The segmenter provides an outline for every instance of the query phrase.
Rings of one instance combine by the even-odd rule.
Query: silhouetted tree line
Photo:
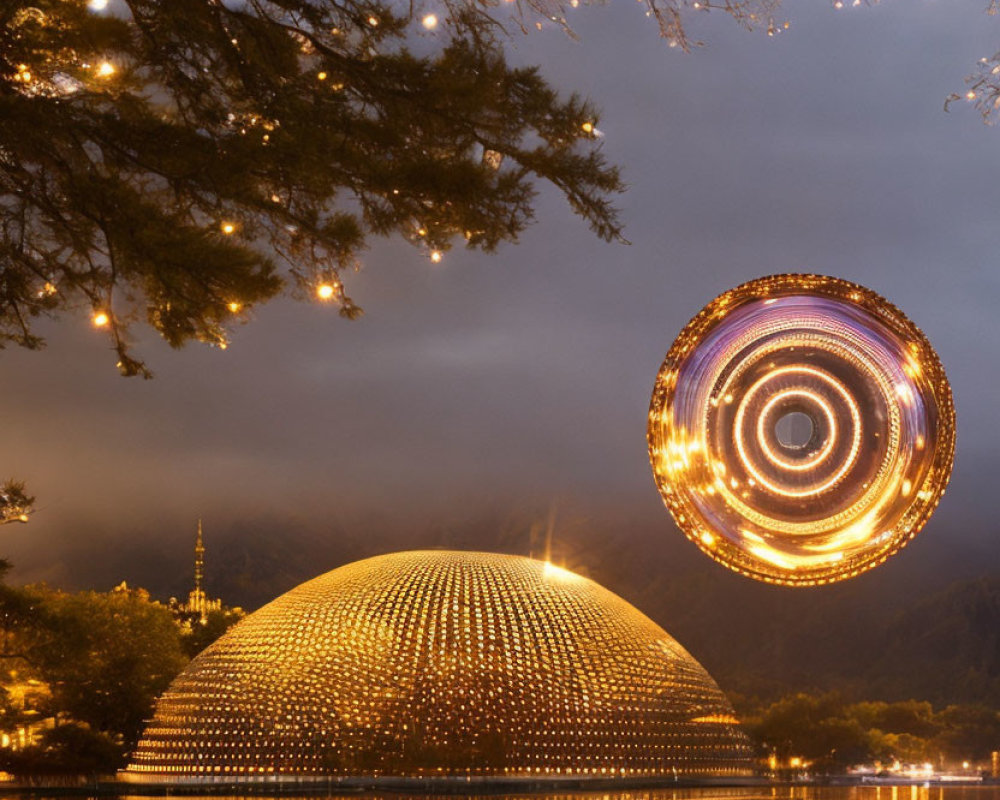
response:
[[[877,762],[926,763],[939,767],[989,762],[992,751],[1000,749],[1000,712],[984,705],[950,705],[936,710],[929,702],[913,700],[894,702],[869,701],[848,702],[838,693],[814,695],[798,693],[761,707],[744,709],[744,725],[763,755],[775,754],[783,764],[793,756],[808,761],[813,772],[841,772],[848,766]]]
[[[213,612],[204,626],[182,627],[168,607],[154,601],[142,590],[119,589],[109,592],[66,593],[41,586],[16,588],[0,583],[0,734],[6,744],[0,748],[0,768],[17,776],[110,773],[123,765],[127,753],[134,747],[158,697],[196,652],[219,636],[236,618],[224,611]]]

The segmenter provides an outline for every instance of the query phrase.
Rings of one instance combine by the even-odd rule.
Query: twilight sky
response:
[[[676,547],[680,537],[652,484],[644,437],[649,394],[660,362],[679,329],[714,295],[768,272],[814,271],[862,282],[895,302],[926,332],[941,357],[955,392],[959,423],[956,469],[939,513],[899,558],[925,562],[945,551],[972,572],[996,572],[994,454],[1000,451],[1000,383],[993,374],[1000,355],[1000,279],[996,243],[1000,134],[963,103],[944,114],[943,102],[980,58],[1000,48],[1000,18],[985,16],[985,1],[885,0],[878,7],[836,10],[823,3],[787,2],[790,30],[774,38],[743,31],[721,13],[698,19],[691,32],[709,44],[688,56],[667,47],[638,4],[618,0],[603,8],[579,9],[572,20],[582,43],[550,30],[515,39],[512,59],[541,67],[554,85],[588,95],[601,109],[606,154],[623,167],[630,189],[620,200],[631,246],[601,244],[554,190],[542,189],[536,226],[494,257],[453,250],[439,266],[399,241],[378,242],[347,289],[367,312],[360,322],[344,322],[327,306],[280,301],[259,310],[225,353],[196,345],[176,353],[148,335],[137,349],[157,374],[152,382],[118,377],[114,355],[82,314],[46,327],[50,347],[39,354],[10,349],[0,353],[3,474],[24,478],[41,502],[31,525],[4,528],[4,554],[16,563],[15,580],[104,589],[117,579],[146,580],[118,558],[112,575],[103,567],[113,546],[135,553],[186,554],[199,515],[211,535],[238,537],[245,524],[288,525],[316,537],[350,535],[363,538],[369,551],[441,544],[441,530],[459,528],[471,519],[545,520],[555,510],[556,537],[571,551],[575,524],[609,532],[638,550]]]

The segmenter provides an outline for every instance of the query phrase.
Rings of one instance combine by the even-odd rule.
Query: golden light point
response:
[[[50,282],[46,282],[43,287],[42,294],[49,296],[53,295],[57,292],[57,288],[54,284]]]
[[[220,229],[224,235],[230,235],[234,233],[236,229],[234,222],[225,221],[220,224]]]
[[[441,251],[437,250],[432,250],[430,254],[430,260],[434,263],[439,263],[443,260],[443,255]]]
[[[108,61],[103,61],[98,66],[96,72],[98,77],[104,78],[109,77],[115,74],[116,70],[115,66]]]
[[[233,313],[237,313],[242,309],[242,305],[239,302],[233,301],[227,304],[228,310]]]
[[[589,121],[586,121],[581,124],[581,128],[585,133],[589,134],[594,131],[594,127],[593,123]]]
[[[320,81],[324,81],[326,80],[328,76],[326,72],[325,72],[320,71],[317,75],[317,79]]]
[[[23,514],[19,515],[18,520],[23,523],[27,523],[29,520],[29,516],[26,514]]]
[[[322,283],[317,287],[316,292],[319,299],[326,300],[333,298],[336,293],[336,289],[334,285],[329,283]]]
[[[367,20],[369,25],[376,28],[379,24],[379,20],[375,15],[370,15]]]
[[[424,28],[430,30],[435,28],[438,24],[438,19],[436,15],[431,12],[423,17],[422,24]]]
[[[107,312],[99,311],[92,316],[92,324],[98,328],[107,326],[111,320]]]
[[[966,99],[971,101],[975,99],[976,95],[977,94],[973,91],[971,90],[966,93]]]

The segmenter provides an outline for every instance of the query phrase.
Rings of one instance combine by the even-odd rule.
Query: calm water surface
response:
[[[295,795],[296,800],[401,800],[461,800],[480,796],[486,800],[844,800],[1000,800],[1000,786],[915,786],[778,786],[774,787],[658,789],[622,791],[589,791],[522,794],[450,795],[420,795],[385,793],[366,793]],[[248,796],[226,795],[185,796],[183,800],[268,800],[269,795],[256,794]],[[66,795],[47,795],[41,791],[30,795],[33,800],[68,800]],[[0,800],[24,800],[26,795],[0,793]],[[123,796],[119,800],[152,800],[148,797]],[[108,796],[104,795],[94,800],[108,800]]]

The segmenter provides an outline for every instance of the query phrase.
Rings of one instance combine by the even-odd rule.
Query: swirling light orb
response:
[[[648,442],[653,473],[662,497],[682,531],[706,553],[731,569],[762,581],[792,585],[815,585],[852,577],[885,561],[915,536],[934,511],[950,477],[954,448],[954,414],[950,386],[935,351],[917,327],[889,302],[864,287],[831,277],[792,274],[767,277],[746,283],[717,297],[687,325],[671,347],[657,377],[648,420]]]

